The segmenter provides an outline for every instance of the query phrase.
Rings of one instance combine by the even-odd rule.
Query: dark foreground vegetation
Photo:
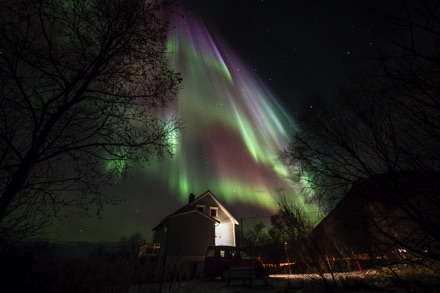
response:
[[[56,243],[44,241],[33,241],[12,246],[2,247],[0,255],[0,261],[4,269],[1,277],[0,292],[129,292],[131,285],[139,283],[146,283],[153,274],[148,266],[139,262],[137,256],[137,245],[132,245],[127,241],[109,244],[77,244]],[[136,239],[132,235],[131,240]],[[77,248],[76,252],[71,248]]]
[[[304,269],[290,273],[287,266],[283,267],[277,266],[269,268],[271,274],[267,282],[255,280],[251,287],[238,280],[229,285],[219,279],[212,281],[200,274],[189,275],[178,265],[169,267],[165,270],[161,270],[154,261],[139,262],[133,239],[138,239],[134,236],[116,244],[103,244],[89,245],[87,254],[67,255],[62,245],[44,241],[35,241],[24,244],[1,248],[0,261],[4,269],[1,277],[0,292],[437,292],[440,285],[438,274],[422,265],[412,263],[370,268],[362,271],[342,272],[324,272],[321,277],[316,268],[303,266]],[[327,285],[323,281],[323,277],[327,280]]]

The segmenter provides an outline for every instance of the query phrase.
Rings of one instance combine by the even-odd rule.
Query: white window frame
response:
[[[196,205],[196,209],[201,212],[204,213],[205,213],[205,205],[198,205],[200,204]]]
[[[210,213],[209,215],[213,217],[217,218],[218,218],[218,214],[219,208],[217,207],[210,207]],[[213,210],[215,210],[215,215],[213,216],[212,213]]]

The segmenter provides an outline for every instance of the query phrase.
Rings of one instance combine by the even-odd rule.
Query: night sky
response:
[[[349,81],[368,61],[374,50],[374,35],[364,24],[364,1],[278,1],[224,0],[220,1],[188,0],[181,4],[171,19],[172,29],[169,34],[168,48],[171,65],[182,74],[183,84],[177,102],[166,110],[166,114],[184,118],[185,130],[173,157],[132,172],[131,178],[117,180],[109,191],[121,195],[125,201],[118,205],[106,207],[100,218],[93,214],[88,217],[71,216],[56,223],[51,237],[59,240],[114,241],[138,231],[151,241],[151,230],[160,220],[186,203],[191,192],[198,196],[209,189],[236,218],[254,218],[258,221],[265,221],[275,210],[273,197],[281,192],[304,205],[306,211],[313,215],[314,207],[305,204],[299,193],[301,186],[289,179],[289,170],[280,163],[277,153],[286,147],[295,126],[295,115],[302,106],[310,107],[308,99],[316,95],[327,96],[336,87]],[[245,221],[248,228],[251,222]]]

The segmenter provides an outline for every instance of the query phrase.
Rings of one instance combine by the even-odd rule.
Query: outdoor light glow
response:
[[[215,241],[215,245],[230,245],[230,241],[232,240],[233,242],[233,237],[230,237],[230,225],[226,224],[220,224],[215,226],[215,234],[216,236]]]

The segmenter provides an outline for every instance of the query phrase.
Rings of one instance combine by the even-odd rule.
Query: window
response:
[[[214,257],[215,255],[215,250],[214,248],[210,248],[207,250],[206,257]]]
[[[205,212],[205,206],[203,205],[197,205],[197,210],[203,213]]]
[[[213,217],[218,217],[218,208],[216,207],[210,207],[210,215]]]

